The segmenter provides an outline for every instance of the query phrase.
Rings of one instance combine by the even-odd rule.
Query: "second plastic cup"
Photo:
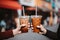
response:
[[[42,16],[31,16],[32,20],[33,30],[33,32],[35,32],[39,33],[40,32],[40,28],[38,28],[39,25],[40,27],[41,21]]]

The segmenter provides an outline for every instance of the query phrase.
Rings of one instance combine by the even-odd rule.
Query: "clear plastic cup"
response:
[[[22,28],[20,29],[22,33],[24,33],[28,32],[28,26],[29,20],[29,16],[20,16],[20,25],[24,25],[20,27]]]
[[[42,16],[31,16],[33,28],[33,32],[35,32],[39,33],[40,32],[40,28],[37,27],[40,26],[41,22],[41,20]]]

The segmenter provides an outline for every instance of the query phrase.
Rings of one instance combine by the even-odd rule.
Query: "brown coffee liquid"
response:
[[[32,19],[32,24],[34,29],[32,30],[35,32],[39,33],[40,31],[40,29],[36,27],[39,26],[41,22],[41,18],[35,18],[37,17],[33,18]]]
[[[21,29],[20,29],[22,33],[24,33],[28,32],[28,29],[24,26],[25,27],[21,27]]]
[[[26,24],[26,26],[21,27],[21,32],[24,33],[28,32],[28,24],[29,20],[26,18],[21,18],[20,21],[21,26],[22,24]]]

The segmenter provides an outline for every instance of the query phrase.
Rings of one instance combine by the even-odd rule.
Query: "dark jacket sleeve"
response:
[[[7,30],[9,31],[1,32],[0,33],[0,39],[6,39],[14,36],[12,30]]]
[[[60,40],[60,24],[59,22],[59,27],[57,32],[58,40]]]
[[[45,34],[44,35],[54,40],[57,40],[57,33],[55,33],[51,31],[47,30],[47,33]]]
[[[58,28],[57,33],[52,32],[52,31],[47,30],[47,33],[44,35],[52,39],[56,40],[60,40],[60,22]]]

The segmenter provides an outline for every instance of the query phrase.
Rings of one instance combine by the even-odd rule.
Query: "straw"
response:
[[[23,16],[25,16],[24,5],[23,7]]]
[[[35,15],[37,16],[37,11],[38,1],[36,7],[36,11]]]
[[[35,15],[37,16],[37,5],[36,7],[36,11]]]

